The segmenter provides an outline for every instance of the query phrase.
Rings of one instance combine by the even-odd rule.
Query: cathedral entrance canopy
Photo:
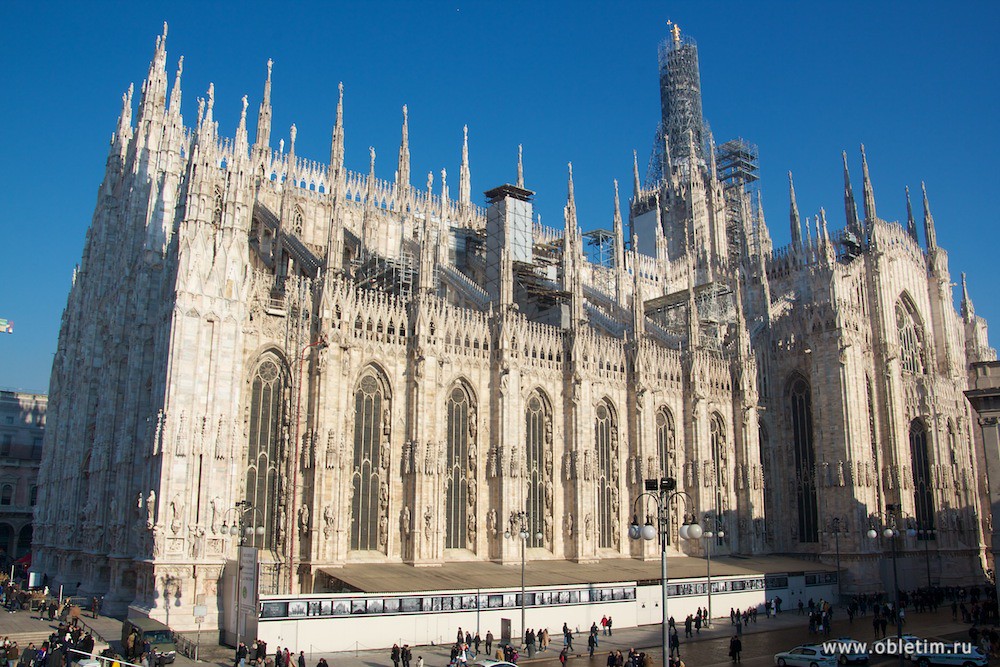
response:
[[[517,564],[505,565],[488,562],[453,562],[434,567],[415,567],[401,563],[383,564],[348,564],[341,568],[321,568],[321,572],[330,578],[330,588],[335,591],[376,593],[484,589],[516,587],[520,585],[520,569]],[[592,563],[578,563],[563,560],[533,561],[528,563],[525,576],[530,586],[547,586],[630,581],[644,582],[659,579],[660,560],[644,561],[633,559],[607,559]],[[815,562],[780,556],[763,556],[751,558],[727,557],[713,558],[713,577],[836,571],[835,567]],[[670,579],[685,579],[706,576],[706,563],[704,559],[679,556],[670,558]]]

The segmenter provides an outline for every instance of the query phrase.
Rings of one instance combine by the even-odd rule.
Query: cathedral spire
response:
[[[790,222],[792,245],[796,248],[801,248],[802,244],[802,231],[799,210],[797,205],[792,172],[788,171],[790,199]]]
[[[373,206],[373,201],[375,185],[375,168],[376,152],[373,146],[369,146],[370,156],[370,168],[366,184],[366,202],[369,206]]]
[[[344,87],[342,82],[338,84],[339,95],[336,113],[336,119],[332,137],[330,162],[331,172],[342,173],[344,162],[344,135],[343,112]]]
[[[178,117],[180,113],[182,92],[181,94],[181,80],[183,69],[184,56],[180,56],[178,63],[174,83],[170,98],[169,107],[169,112],[171,116]]]
[[[567,218],[567,223],[572,223],[574,230],[577,222],[576,213],[575,198],[573,176],[572,165],[571,161],[568,165],[568,189],[567,210],[571,217],[572,218]]]
[[[644,300],[639,270],[633,270],[633,288],[632,301],[633,333],[636,344],[641,339],[645,331],[645,311]],[[632,245],[633,249],[638,247],[638,240],[636,236],[632,236]],[[623,255],[619,260],[620,261],[624,259]]]
[[[851,184],[846,151],[842,151],[844,182],[844,191],[846,222],[846,227],[849,232],[860,238],[862,232],[858,215],[856,203]]]
[[[672,181],[673,177],[673,168],[669,136],[665,130],[663,138],[664,144],[663,174],[666,181]]]
[[[517,175],[517,179],[516,184],[518,188],[524,189],[524,178],[522,156],[522,146],[520,143],[518,146]]]
[[[267,65],[267,76],[264,87],[263,98],[259,109],[257,127],[255,139],[255,146],[268,149],[271,129],[271,77],[273,61],[268,58]]]
[[[241,99],[242,105],[242,110],[235,137],[236,146],[235,151],[238,158],[245,158],[248,140],[247,135],[246,120],[248,105],[248,98],[245,94]]]
[[[936,233],[934,220],[931,212],[925,184],[921,182],[923,198],[924,227],[925,231],[925,236],[928,250],[937,249],[936,238]]]
[[[401,141],[398,158],[398,165],[396,175],[396,180],[397,190],[401,190],[404,196],[408,193],[410,182],[410,158],[408,138],[408,113],[407,106],[403,105],[402,110],[403,116]]]
[[[614,262],[616,282],[616,296],[620,301],[624,299],[624,278],[625,274],[624,267],[624,242],[623,221],[621,213],[618,183],[617,178],[614,181],[614,207],[613,220]]]
[[[717,181],[716,145],[715,144],[713,135],[709,132],[710,167],[711,183],[714,185]]]
[[[913,213],[909,190],[908,186],[905,186],[907,217],[907,230],[911,237],[916,241],[918,241],[917,229]]]
[[[436,246],[433,238],[434,228],[431,214],[433,182],[433,172],[428,172],[427,179],[425,213],[422,225],[423,229],[423,237],[421,241],[419,285],[420,292],[431,293],[434,289],[433,270],[433,261],[434,253],[432,249]]]
[[[972,322],[975,317],[975,311],[967,289],[966,275],[963,271],[961,274],[962,295],[961,308],[961,313],[962,317],[965,322]]]
[[[862,157],[863,185],[863,202],[866,222],[869,230],[876,219],[876,211],[874,195],[867,162],[864,144],[861,144],[860,148]]]
[[[758,253],[762,256],[771,254],[772,242],[767,225],[762,204],[762,197],[758,190],[757,197],[757,216],[756,214]]]
[[[460,171],[459,196],[459,203],[464,207],[468,206],[471,202],[471,174],[469,162],[468,133],[468,125],[463,125],[463,138],[462,159]]]
[[[127,144],[132,134],[132,104],[134,89],[134,84],[130,84],[128,89],[122,96],[122,107],[118,121],[115,137],[115,141],[123,147]]]
[[[640,183],[638,166],[637,161],[637,154],[635,150],[633,150],[633,187],[634,185],[633,198],[634,202],[637,202],[640,191]]]
[[[157,37],[153,59],[150,63],[147,77],[143,84],[138,116],[137,129],[143,128],[147,132],[155,132],[154,126],[159,126],[166,108],[166,88],[167,84],[166,65],[166,50],[167,24],[164,22],[162,34]]]

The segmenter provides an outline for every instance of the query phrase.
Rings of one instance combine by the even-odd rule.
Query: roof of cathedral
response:
[[[446,562],[440,566],[416,567],[403,563],[348,564],[341,568],[323,568],[324,573],[361,592],[381,593],[520,587],[520,562],[504,565],[492,562]],[[621,559],[605,559],[592,563],[580,563],[564,560],[531,561],[525,569],[525,584],[531,586],[540,586],[656,580],[660,578],[660,559],[644,561],[625,557]],[[735,557],[712,558],[712,576],[753,576],[776,574],[836,571],[835,567],[814,561],[782,556],[756,556],[751,558]],[[706,576],[706,559],[672,555],[668,560],[668,579],[683,579]]]

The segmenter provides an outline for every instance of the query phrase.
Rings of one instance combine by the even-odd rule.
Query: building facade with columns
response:
[[[716,147],[702,119],[696,45],[675,30],[661,46],[662,122],[646,179],[636,164],[628,201],[609,185],[610,231],[596,234],[608,256],[592,262],[578,221],[570,166],[563,227],[541,226],[518,158],[516,182],[489,189],[483,206],[473,201],[467,131],[454,199],[443,170],[419,190],[411,181],[406,108],[393,180],[378,178],[374,149],[366,172],[350,171],[344,161],[343,88],[326,162],[297,155],[295,126],[277,152],[271,145],[271,62],[250,143],[247,97],[233,138],[220,137],[211,86],[190,127],[181,115],[181,65],[169,84],[165,33],[158,39],[133,122],[133,88],[125,94],[82,259],[74,275],[54,360],[35,537],[36,569],[105,596],[105,608],[166,618],[165,600],[188,601],[170,612],[171,626],[195,627],[190,604],[207,604],[210,624],[232,613],[221,584],[238,546],[228,529],[242,517],[265,530],[259,538],[261,591],[279,594],[336,592],[344,565],[398,563],[424,567],[459,561],[520,562],[517,515],[528,516],[527,559],[589,563],[613,558],[658,558],[655,546],[626,539],[643,479],[674,475],[690,499],[670,508],[675,530],[689,514],[724,528],[712,556],[795,553],[832,563],[837,542],[846,592],[886,588],[880,559],[890,546],[863,537],[891,503],[903,506],[902,520],[931,529],[938,584],[972,583],[982,579],[984,509],[966,399],[970,363],[996,357],[965,293],[960,314],[953,305],[947,254],[937,245],[928,198],[923,194],[923,245],[913,215],[903,224],[879,219],[867,161],[862,149],[863,216],[857,209],[844,154],[846,227],[829,232],[825,215],[801,217],[791,189],[791,245],[775,249],[739,141]],[[700,556],[707,546],[673,540],[670,553]],[[924,562],[902,558],[902,573],[916,586]]]

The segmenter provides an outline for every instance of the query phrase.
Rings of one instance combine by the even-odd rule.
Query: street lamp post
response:
[[[240,596],[242,549],[247,538],[256,537],[262,537],[265,533],[263,514],[247,500],[242,500],[227,511],[222,524],[222,533],[238,538],[238,548],[236,561],[235,602],[234,610],[235,624],[235,647],[238,652],[241,636],[240,622],[241,618],[240,603]],[[230,513],[237,513],[231,525],[227,524],[227,518]],[[247,514],[252,516],[251,523],[247,521]],[[258,516],[260,520],[259,526],[255,520]]]
[[[836,559],[837,575],[838,603],[843,604],[842,598],[841,575],[840,553],[839,544],[839,535],[841,531],[840,521],[840,517],[835,517],[832,522],[832,530],[835,539]]]
[[[521,647],[524,648],[525,644],[526,625],[525,568],[526,543],[530,535],[528,528],[528,514],[523,510],[519,510],[512,515],[515,519],[519,526],[519,530],[516,534],[512,534],[509,530],[504,532],[504,536],[509,539],[516,537],[520,538],[521,572],[521,602],[520,606],[521,618],[520,635],[521,633]],[[539,541],[542,537],[541,533],[536,533],[535,537]]]
[[[685,492],[676,490],[676,479],[669,477],[659,479],[649,479],[644,482],[645,491],[636,498],[633,507],[633,520],[629,527],[629,538],[635,540],[641,539],[649,541],[660,537],[661,557],[662,663],[663,667],[669,667],[669,632],[667,558],[667,541],[670,524],[669,503],[676,496],[684,499],[686,509],[691,497]],[[655,501],[657,512],[657,525],[654,525],[651,515],[647,514],[645,525],[640,526],[638,522],[638,504],[643,497]],[[680,539],[698,540],[704,531],[698,523],[687,523],[687,516],[685,512],[685,522],[678,531]]]
[[[916,533],[919,539],[923,540],[924,548],[927,582],[928,591],[930,591],[932,585],[931,580],[931,572],[929,556],[929,541],[935,538],[936,531],[932,528],[925,527],[918,523]]]
[[[722,527],[721,519],[716,514],[713,522],[711,514],[705,514],[704,519],[710,530],[702,532],[705,539],[707,566],[707,614],[706,625],[711,628],[712,610],[711,595],[712,597],[711,564],[712,540],[716,538],[722,540],[725,536],[725,532]]]
[[[896,539],[901,532],[897,527],[897,520],[896,513],[900,511],[899,504],[886,504],[886,512],[883,520],[884,526],[880,534],[890,541],[891,549],[891,554],[893,569],[893,599],[897,630],[897,645],[900,667],[904,667],[904,652],[902,648],[902,621],[899,606],[899,595]],[[874,523],[867,532],[867,536],[871,539],[876,539],[880,535]]]

